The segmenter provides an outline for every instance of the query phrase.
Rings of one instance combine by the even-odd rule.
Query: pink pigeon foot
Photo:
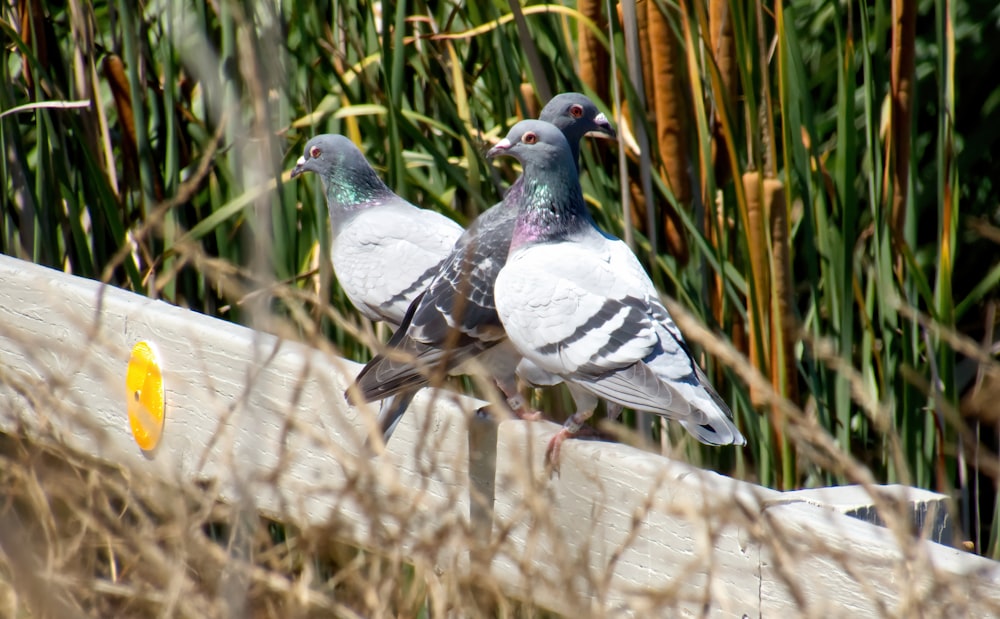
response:
[[[507,403],[517,418],[529,421],[535,421],[541,418],[541,411],[533,411],[529,409],[524,398],[518,392],[514,395],[507,398]]]
[[[549,466],[554,474],[559,474],[560,470],[560,460],[561,446],[564,441],[574,435],[563,426],[549,442],[545,454],[545,463],[548,468]]]
[[[561,429],[549,442],[546,451],[545,458],[545,462],[547,466],[551,467],[552,472],[559,474],[561,444],[568,438],[578,436],[586,420],[591,416],[593,411],[592,410],[579,410],[568,418]]]

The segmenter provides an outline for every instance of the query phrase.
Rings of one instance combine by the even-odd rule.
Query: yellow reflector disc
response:
[[[150,451],[154,449],[161,438],[164,420],[164,389],[159,358],[152,343],[147,341],[140,341],[133,347],[127,370],[126,385],[127,407],[130,425],[135,441],[143,451]]]

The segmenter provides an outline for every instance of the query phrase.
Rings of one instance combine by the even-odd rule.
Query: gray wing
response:
[[[376,357],[365,366],[355,382],[365,400],[376,400],[410,389],[429,384],[431,372],[439,372],[443,376],[457,369],[465,362],[502,341],[506,336],[496,310],[493,289],[496,276],[505,263],[517,212],[497,205],[485,212],[458,241],[453,251],[427,289],[411,308],[407,319],[390,343],[391,352]]]
[[[463,232],[460,226],[444,216],[400,201],[361,211],[342,224],[333,242],[331,256],[338,281],[353,304],[369,318],[399,324],[412,301],[429,284],[451,252]]]
[[[503,329],[495,306],[494,287],[496,277],[506,262],[517,211],[496,205],[482,215],[462,237],[428,289],[413,319],[410,334],[413,339],[431,345],[443,345],[454,329],[472,338],[492,341],[502,337]]]
[[[622,242],[590,235],[557,243],[534,246],[514,255],[496,285],[507,332],[520,351],[539,367],[612,402],[678,420],[702,441],[715,444],[740,443],[744,440],[731,421],[731,413],[692,358],[679,331],[660,302],[654,286],[631,251]]]
[[[649,305],[649,316],[657,321],[656,335],[659,341],[657,345],[644,359],[624,368],[603,374],[578,376],[578,382],[592,392],[607,399],[632,408],[663,415],[678,421],[701,442],[712,445],[744,444],[745,440],[734,424],[731,410],[709,381],[704,372],[695,361],[675,324],[663,306],[655,299]]]

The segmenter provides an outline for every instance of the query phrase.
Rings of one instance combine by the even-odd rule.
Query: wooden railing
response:
[[[497,583],[504,593],[566,614],[652,616],[694,615],[746,617],[876,615],[996,616],[1000,611],[1000,564],[931,541],[954,541],[944,496],[897,485],[866,490],[856,486],[781,493],[619,444],[578,440],[565,443],[560,476],[550,478],[543,466],[544,445],[558,427],[546,422],[504,421],[498,425],[472,414],[483,403],[450,393],[421,393],[383,454],[374,457],[362,446],[374,411],[348,407],[342,394],[359,366],[319,350],[16,259],[0,256],[0,429],[10,435],[32,435],[125,468],[135,475],[182,487],[205,487],[222,499],[302,528],[336,525],[337,536],[363,547],[398,551],[410,560],[433,564],[439,572],[473,573]],[[141,453],[126,420],[125,370],[131,346],[141,339],[155,342],[163,359],[167,417],[160,443],[151,455]],[[880,518],[893,526],[871,524]]]

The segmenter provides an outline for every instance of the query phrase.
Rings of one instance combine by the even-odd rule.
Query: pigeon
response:
[[[620,240],[599,230],[585,206],[569,143],[558,129],[547,123],[529,120],[517,123],[486,157],[508,155],[520,160],[523,170],[519,191],[507,193],[504,202],[518,213],[506,263],[496,278],[494,293],[497,311],[508,338],[521,355],[544,372],[560,377],[569,387],[577,409],[547,446],[546,459],[558,471],[559,451],[562,441],[576,434],[595,409],[599,399],[676,420],[701,442],[713,445],[742,445],[746,442],[732,421],[732,413],[694,360],[680,332],[660,300],[658,292],[633,252]]]
[[[332,262],[336,277],[348,298],[361,314],[374,321],[384,321],[395,327],[401,323],[411,303],[427,286],[439,270],[463,231],[462,227],[444,215],[415,206],[394,193],[381,179],[352,141],[342,135],[322,134],[308,141],[291,174],[292,179],[306,172],[315,172],[321,178],[326,195],[332,230]]]
[[[412,309],[411,314],[388,345],[390,352],[373,358],[358,375],[355,386],[362,399],[371,401],[401,394],[412,394],[420,388],[447,374],[466,374],[482,367],[493,377],[512,410],[522,418],[533,418],[518,390],[515,370],[522,358],[507,340],[494,303],[493,286],[496,276],[506,261],[517,213],[505,200],[481,214],[459,240],[444,266]],[[579,140],[588,133],[595,132],[614,137],[615,132],[610,123],[589,98],[579,93],[563,93],[550,100],[539,115],[542,119],[553,123],[566,135],[575,169],[579,154]],[[384,440],[388,439],[405,410],[405,406],[383,407],[379,420]],[[529,380],[534,384],[557,384],[559,379],[537,370]],[[520,192],[517,181],[508,191],[508,196]],[[404,395],[398,402],[409,401]]]

